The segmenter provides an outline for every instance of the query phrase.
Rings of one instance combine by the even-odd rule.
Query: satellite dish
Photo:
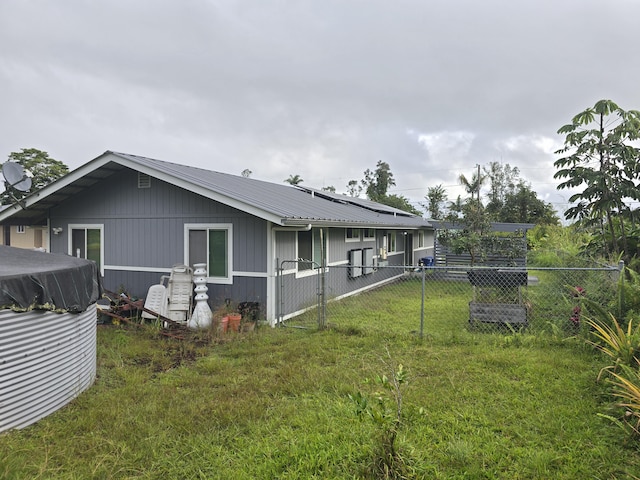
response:
[[[31,172],[27,171],[18,163],[7,161],[2,167],[2,171],[6,184],[7,188],[12,187],[19,191],[24,192],[29,191],[32,185],[32,176]]]

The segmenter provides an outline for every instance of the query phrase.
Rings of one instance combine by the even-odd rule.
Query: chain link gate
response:
[[[325,269],[315,262],[310,260],[297,259],[280,261],[276,274],[277,295],[276,310],[277,325],[296,328],[314,328],[323,329],[326,325],[326,278]]]

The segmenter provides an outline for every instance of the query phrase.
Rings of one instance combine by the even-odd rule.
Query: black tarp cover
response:
[[[0,245],[0,308],[16,307],[25,309],[42,308],[72,312],[85,311],[88,306],[96,302],[100,294],[100,283],[96,264],[92,261],[61,254],[55,254]]]

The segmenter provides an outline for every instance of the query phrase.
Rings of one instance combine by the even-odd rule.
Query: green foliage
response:
[[[454,225],[459,225],[459,228],[449,228],[443,229],[438,232],[438,240],[441,244],[446,246],[456,254],[467,253],[471,256],[471,266],[481,261],[484,254],[483,247],[483,241],[490,236],[491,226],[488,216],[484,207],[480,201],[470,198],[460,204],[460,197],[458,197],[458,204],[454,204],[450,205],[449,212],[446,219]]]
[[[362,191],[362,187],[357,180],[352,179],[348,182],[347,187],[347,194],[352,197],[358,197]]]
[[[480,192],[481,188],[487,177],[481,173],[478,165],[478,171],[473,173],[471,179],[468,179],[464,174],[460,174],[458,178],[458,182],[465,188],[466,193],[468,193],[471,199],[476,199],[476,201],[480,202]]]
[[[640,200],[640,191],[637,180],[640,169],[640,149],[634,145],[640,136],[640,112],[635,110],[626,111],[610,100],[601,100],[573,117],[572,122],[560,128],[557,133],[565,135],[564,146],[555,153],[563,156],[554,162],[557,171],[553,178],[561,179],[558,189],[583,189],[569,198],[569,203],[576,203],[564,213],[566,218],[579,220],[584,226],[594,228],[594,234],[603,236],[601,255],[605,257],[625,252],[625,260],[631,259],[625,225],[628,220],[634,223],[634,215],[627,202]]]
[[[591,327],[591,334],[595,339],[595,341],[589,341],[601,351],[613,360],[613,365],[607,367],[603,370],[611,370],[615,371],[619,366],[631,366],[636,364],[640,358],[640,324],[633,326],[633,321],[629,320],[625,329],[621,326],[613,315],[609,314],[609,321],[605,322],[604,320],[595,318],[587,320],[587,324]]]
[[[443,205],[447,198],[446,189],[440,184],[433,187],[428,187],[426,197],[427,203],[421,205],[427,210],[427,211],[431,219],[440,219],[444,217]]]
[[[611,310],[616,311],[616,315],[620,318],[626,320],[640,316],[640,274],[636,271],[630,268],[625,268],[621,273],[619,280],[619,294],[617,300],[617,304],[611,306]]]
[[[373,400],[361,392],[347,395],[355,405],[357,417],[370,419],[378,430],[379,438],[378,447],[374,456],[372,472],[375,478],[390,479],[400,479],[405,478],[408,467],[407,463],[397,444],[397,437],[403,421],[402,407],[403,393],[402,388],[408,382],[407,373],[402,364],[394,365],[386,364],[390,377],[385,374],[376,376],[375,383],[380,389],[372,394]],[[367,378],[366,383],[370,383]]]
[[[501,208],[493,218],[497,221],[513,223],[529,223],[555,225],[560,222],[552,205],[543,201],[538,198],[536,193],[531,189],[530,185],[520,182],[513,193],[508,193]]]
[[[421,216],[421,213],[414,207],[410,204],[409,199],[402,195],[393,194],[389,194],[379,199],[378,202],[413,214],[416,215]]]
[[[405,196],[394,194],[388,194],[388,189],[396,184],[388,163],[378,160],[375,172],[368,169],[364,171],[364,178],[359,186],[355,180],[351,180],[347,186],[349,195],[356,196],[364,189],[368,199],[389,206],[417,215],[421,215],[420,211],[413,207]]]
[[[587,342],[594,345],[610,359],[611,363],[600,370],[599,379],[605,371],[609,375],[608,382],[612,389],[611,394],[616,400],[616,406],[624,411],[621,416],[601,415],[620,427],[631,436],[637,437],[640,433],[640,355],[640,322],[638,322],[638,292],[640,292],[640,276],[634,270],[626,269],[620,274],[618,285],[619,295],[617,305],[609,306],[619,313],[620,321],[605,307],[585,299],[585,303],[596,316],[586,321],[592,339]]]
[[[515,193],[515,189],[520,180],[520,170],[516,167],[511,167],[510,164],[494,161],[483,167],[483,170],[490,183],[489,188],[487,208],[492,215],[498,213],[503,206],[507,195]]]
[[[623,409],[624,413],[618,424],[622,424],[623,428],[636,436],[640,435],[640,371],[637,364],[634,369],[624,365],[621,373],[611,372],[612,378],[610,382],[613,388],[613,396],[618,399],[617,406]]]
[[[389,410],[394,410],[394,395],[375,382],[364,386],[361,379],[391,372],[380,368],[380,347],[387,344],[411,377],[403,390],[402,424],[395,442],[409,462],[405,476],[439,480],[479,478],[547,480],[572,480],[580,478],[626,478],[640,470],[640,453],[634,445],[623,444],[616,430],[596,416],[604,407],[603,384],[593,384],[602,362],[584,343],[549,341],[541,334],[535,342],[528,335],[504,341],[505,335],[472,334],[466,328],[472,291],[468,282],[433,282],[426,305],[427,335],[423,341],[414,332],[418,322],[416,307],[420,305],[419,281],[408,280],[331,304],[330,329],[264,328],[254,334],[181,348],[181,341],[160,336],[144,328],[98,327],[97,379],[94,386],[69,405],[28,428],[0,435],[0,479],[40,478],[75,479],[85,478],[178,479],[187,478],[280,479],[342,479],[367,478],[375,452],[369,439],[379,439],[379,427],[372,421],[359,421],[347,396],[360,388],[373,404],[375,391],[385,393]],[[423,415],[413,405],[429,406]]]
[[[370,200],[382,203],[382,200],[385,198],[390,187],[395,186],[395,181],[389,165],[388,163],[381,160],[376,163],[376,168],[373,172],[369,169],[365,170],[364,174],[364,178],[361,182],[367,196]]]
[[[570,226],[548,225],[538,225],[527,232],[527,240],[529,245],[528,256],[528,265],[540,267],[577,267],[584,266],[586,261],[584,254],[584,249],[592,235],[580,229],[575,224]]]
[[[32,148],[26,149],[23,148],[20,152],[13,152],[9,154],[8,159],[21,165],[33,174],[31,192],[12,192],[19,199],[20,199],[37,190],[42,188],[68,173],[68,167],[62,162],[49,157],[47,152]],[[5,191],[2,195],[1,205],[11,204],[13,201],[9,193]]]
[[[284,182],[294,186],[300,184],[304,181],[300,175],[296,174],[295,175],[291,174],[288,178],[284,180]]]
[[[488,166],[483,168],[486,176],[490,181],[490,189],[488,195],[487,212],[492,221],[514,223],[529,223],[554,225],[558,223],[558,218],[551,204],[545,202],[539,199],[529,184],[520,178],[520,173],[517,167],[512,167],[508,164],[503,164],[496,162],[490,162]]]
[[[471,258],[471,265],[483,264],[489,256],[494,256],[501,257],[506,259],[515,266],[516,264],[516,259],[525,257],[526,253],[526,243],[524,242],[521,234],[517,232],[512,234],[501,232],[492,232],[488,229],[481,232],[470,230],[466,228],[458,229],[449,228],[438,231],[438,241],[443,245],[448,247],[453,253],[457,254],[468,253]]]

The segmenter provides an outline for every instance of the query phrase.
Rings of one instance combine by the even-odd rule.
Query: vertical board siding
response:
[[[349,294],[375,288],[385,283],[401,277],[404,273],[403,267],[382,267],[374,269],[373,273],[354,278],[349,277],[348,265],[330,266],[327,272],[325,281],[327,301],[331,301],[338,297],[348,296]],[[300,278],[296,278],[295,274],[284,274],[279,277],[284,297],[279,306],[279,314],[285,317],[298,313],[311,306],[317,305],[318,299],[318,275],[311,275]]]
[[[104,287],[115,292],[122,286],[129,294],[140,297],[146,296],[149,287],[159,282],[162,273],[137,272],[135,268],[171,270],[171,266],[184,263],[184,223],[229,223],[233,225],[233,271],[267,273],[267,221],[156,179],[151,178],[151,188],[139,189],[137,185],[137,172],[129,169],[123,169],[85,191],[51,209],[51,225],[64,227],[63,233],[52,238],[52,251],[67,253],[68,223],[81,223],[104,224],[104,265],[129,267],[127,271],[105,269]]]
[[[19,313],[8,310],[0,310],[0,432],[16,428],[23,428],[54,412],[68,403],[93,384],[96,374],[96,310],[93,304],[86,311],[79,314],[34,311]]]
[[[103,281],[103,285],[106,290],[113,293],[118,293],[122,290],[132,297],[143,298],[147,295],[149,287],[160,283],[162,275],[170,275],[170,272],[165,273],[155,272],[138,272],[115,270],[106,270]]]
[[[231,299],[236,303],[247,301],[261,303],[261,308],[266,309],[267,287],[267,279],[259,277],[239,277],[234,277],[234,285],[207,284],[209,298],[208,302],[212,309],[222,304],[227,298]],[[118,271],[105,271],[104,288],[117,294],[121,287],[132,297],[143,298],[147,296],[149,286],[160,283],[161,273]]]
[[[296,258],[296,250],[297,234],[296,232],[280,231],[276,231],[275,241],[276,239],[276,259],[281,262],[288,260],[292,260]],[[277,264],[277,268],[281,267]]]

